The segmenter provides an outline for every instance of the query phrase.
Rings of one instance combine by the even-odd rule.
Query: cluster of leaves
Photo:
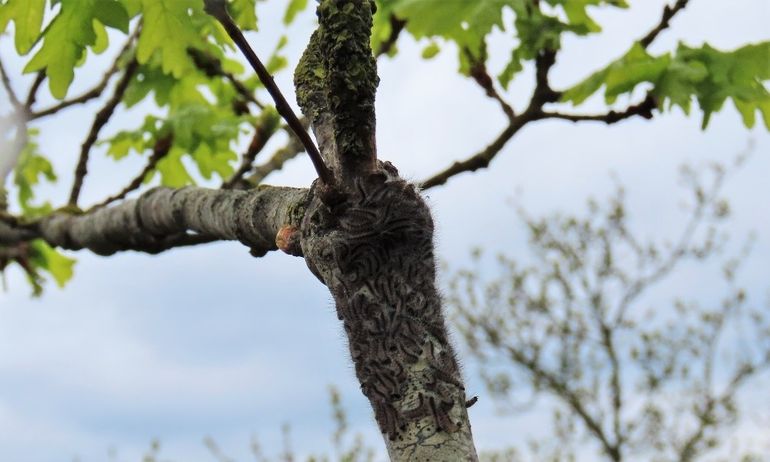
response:
[[[468,76],[476,64],[485,63],[487,58],[486,39],[496,29],[504,33],[513,32],[517,42],[506,65],[498,74],[498,82],[505,89],[523,68],[524,62],[533,60],[543,51],[556,52],[561,48],[562,38],[566,32],[582,36],[602,31],[600,25],[591,17],[589,7],[607,6],[627,9],[628,3],[622,0],[549,0],[542,2],[527,0],[481,0],[470,2],[443,2],[439,0],[379,0],[372,41],[375,48],[387,40],[394,26],[389,19],[392,15],[406,22],[406,28],[416,39],[427,38],[431,40],[422,53],[427,58],[435,56],[440,50],[437,38],[454,44],[459,52],[460,72]],[[689,114],[693,98],[697,101],[703,113],[703,128],[707,125],[712,114],[722,108],[726,99],[731,98],[748,128],[754,125],[757,110],[761,113],[766,126],[770,129],[770,96],[763,82],[770,80],[770,42],[746,46],[733,51],[719,51],[706,44],[696,49],[681,43],[675,52],[653,56],[637,41],[626,54],[564,92],[562,101],[578,105],[604,86],[606,103],[611,104],[621,95],[629,94],[641,83],[651,84],[651,94],[658,100],[660,109],[670,109],[676,105]],[[513,13],[512,25],[506,23],[506,9]]]
[[[171,136],[174,144],[144,179],[147,183],[157,177],[162,185],[178,187],[195,183],[196,173],[206,181],[216,176],[224,180],[232,176],[238,156],[236,149],[258,123],[266,133],[274,133],[280,119],[272,106],[263,105],[254,97],[249,99],[232,84],[231,78],[240,78],[245,91],[253,95],[262,87],[256,76],[245,77],[245,67],[227,55],[234,47],[218,23],[203,11],[203,2],[198,0],[0,0],[0,33],[4,33],[11,23],[16,50],[20,56],[30,55],[24,73],[44,72],[51,94],[66,103],[76,70],[87,61],[89,53],[101,54],[123,33],[127,44],[116,60],[114,75],[128,72],[131,61],[136,61],[129,83],[119,98],[123,108],[128,111],[139,105],[150,113],[137,128],[101,137],[98,142],[114,160],[131,155],[149,155],[159,141]],[[33,125],[26,136],[29,141],[19,154],[13,177],[17,193],[16,204],[25,220],[34,219],[53,212],[55,205],[35,202],[35,190],[43,181],[56,182],[56,173],[35,141],[38,131]],[[243,31],[257,30],[257,0],[230,0],[229,9],[238,25]],[[275,73],[287,67],[289,61],[281,54],[288,41],[282,36],[267,62],[268,71]],[[46,262],[71,261],[50,248],[44,254],[56,253],[57,258],[38,259],[42,269],[55,273],[56,282],[63,283],[69,273],[57,267],[46,267]],[[307,5],[307,0],[292,0],[287,7],[284,22],[287,26]],[[37,293],[41,279],[33,276]]]
[[[607,5],[622,8],[629,6],[622,0],[546,0],[547,8],[530,0],[480,0],[472,2],[443,2],[439,0],[380,0],[378,4],[378,16],[373,34],[373,43],[375,47],[389,36],[392,27],[388,19],[391,14],[407,22],[406,28],[417,40],[426,37],[433,39],[443,39],[454,44],[459,51],[460,71],[467,76],[474,61],[487,61],[486,38],[495,29],[504,32],[513,30],[517,43],[512,51],[510,60],[497,78],[505,89],[515,75],[523,69],[523,62],[534,59],[542,50],[558,50],[561,45],[561,37],[566,32],[582,35],[599,32],[601,28],[588,13],[587,7]],[[434,56],[439,50],[437,43],[433,40],[422,54],[428,58]],[[513,13],[513,24],[505,24],[506,9]]]
[[[682,234],[670,245],[642,242],[630,228],[622,189],[605,207],[590,201],[587,217],[557,216],[535,219],[521,211],[535,259],[531,265],[503,255],[498,256],[500,273],[489,281],[476,270],[457,271],[451,282],[449,303],[455,306],[459,329],[471,353],[481,361],[482,373],[493,396],[514,409],[521,409],[522,397],[550,396],[553,407],[553,430],[549,438],[532,446],[537,460],[564,460],[586,450],[586,438],[605,460],[692,460],[722,445],[739,418],[736,400],[745,384],[770,366],[770,319],[766,309],[752,307],[745,290],[736,282],[737,269],[748,254],[748,246],[734,255],[726,255],[727,241],[722,228],[730,209],[719,193],[726,170],[716,165],[709,180],[691,168],[683,172],[692,195],[692,210]],[[699,304],[699,293],[683,294],[670,305],[655,307],[651,289],[671,276],[689,260],[713,267],[724,276],[723,298]]]
[[[675,52],[654,56],[637,43],[622,57],[593,74],[583,81],[564,92],[563,100],[578,105],[603,87],[605,99],[608,104],[613,103],[619,95],[631,93],[641,83],[651,84],[650,94],[657,98],[660,106],[679,106],[685,113],[690,114],[692,98],[696,99],[703,113],[702,125],[705,129],[713,113],[720,110],[727,99],[731,98],[742,116],[746,127],[754,127],[757,110],[761,113],[766,127],[770,130],[770,94],[763,82],[770,80],[770,42],[745,46],[730,52],[720,51],[706,44],[699,48],[691,48],[681,43]]]

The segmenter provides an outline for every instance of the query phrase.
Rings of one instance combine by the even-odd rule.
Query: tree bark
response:
[[[369,0],[322,0],[318,7],[319,26],[312,36],[294,75],[298,100],[320,144],[321,155],[335,177],[331,186],[317,181],[299,231],[301,250],[310,269],[330,290],[336,303],[338,317],[343,323],[361,389],[370,402],[392,461],[477,461],[468,417],[462,377],[447,332],[436,282],[432,219],[428,207],[414,186],[401,179],[393,165],[376,161],[374,98],[378,79],[369,41],[374,3]]]
[[[288,225],[298,225],[303,215],[308,197],[308,189],[262,186],[250,191],[218,190],[193,187],[179,189],[155,188],[143,194],[135,200],[126,201],[116,206],[101,209],[82,215],[58,212],[31,226],[13,226],[0,222],[0,245],[9,246],[36,238],[42,238],[51,245],[70,250],[87,249],[100,255],[110,255],[119,251],[132,250],[155,253],[165,250],[187,239],[196,237],[211,240],[237,240],[251,248],[252,254],[259,256],[276,249],[275,237],[281,228]]]

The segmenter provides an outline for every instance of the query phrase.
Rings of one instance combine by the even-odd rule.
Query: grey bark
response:
[[[81,216],[59,212],[43,219],[34,226],[22,228],[0,223],[0,245],[11,245],[34,238],[42,238],[53,246],[73,250],[87,249],[100,255],[110,255],[119,251],[130,250],[149,252],[159,252],[193,235],[213,240],[236,240],[251,248],[254,255],[264,255],[267,251],[277,249],[275,237],[279,229],[286,225],[297,224],[302,216],[308,193],[307,189],[264,186],[250,191],[216,190],[191,187],[176,190],[168,188],[155,188],[143,194],[135,200],[126,201],[114,207],[103,208]]]
[[[401,179],[393,165],[376,161],[374,97],[378,79],[369,41],[373,3],[368,0],[323,0],[318,7],[319,27],[314,33],[295,73],[298,100],[318,139],[322,155],[335,176],[333,185],[316,182],[301,228],[301,249],[310,270],[329,288],[335,300],[338,318],[343,322],[361,391],[369,399],[392,461],[477,461],[467,412],[463,381],[453,349],[449,342],[436,282],[432,219],[428,207],[414,186]]]

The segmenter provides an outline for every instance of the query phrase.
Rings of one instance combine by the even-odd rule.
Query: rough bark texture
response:
[[[398,177],[394,169],[383,170],[356,180],[356,190],[341,203],[329,208],[316,197],[310,204],[302,224],[302,249],[309,267],[329,288],[335,300],[339,319],[343,322],[356,372],[363,392],[369,399],[392,461],[457,461],[476,460],[466,408],[461,374],[447,335],[440,297],[435,286],[435,260],[433,252],[433,224],[428,207],[414,187]]]
[[[356,372],[365,396],[369,399],[392,461],[477,461],[465,404],[465,393],[459,368],[447,335],[440,297],[436,288],[432,219],[429,209],[416,189],[399,177],[395,167],[376,161],[374,105],[374,94],[378,80],[369,41],[373,3],[368,0],[322,0],[318,7],[319,27],[312,37],[295,74],[298,100],[319,141],[321,153],[335,175],[333,186],[316,183],[301,228],[301,251],[310,269],[332,291],[339,319],[343,322]]]
[[[276,249],[275,236],[281,227],[288,224],[298,224],[303,215],[308,191],[304,189],[265,186],[251,191],[215,190],[191,187],[179,189],[155,188],[141,195],[138,199],[126,201],[117,206],[97,210],[83,215],[56,213],[44,219],[32,229],[13,228],[0,224],[0,244],[8,245],[38,237],[52,245],[71,250],[88,249],[100,255],[110,255],[123,250],[136,250],[148,252],[162,251],[177,242],[191,236],[200,236],[215,240],[237,240],[250,247],[254,255],[264,255],[267,251]]]
[[[295,85],[297,89],[297,99],[304,113],[309,119],[325,162],[338,179],[353,177],[363,172],[371,172],[376,168],[375,119],[374,99],[379,79],[376,72],[376,63],[369,45],[369,41],[374,3],[369,0],[346,0],[342,1],[322,1],[318,7],[319,27],[313,34],[295,72]]]

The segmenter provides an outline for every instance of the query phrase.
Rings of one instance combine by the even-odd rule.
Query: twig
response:
[[[444,170],[432,176],[421,183],[421,188],[424,190],[444,184],[452,177],[463,172],[471,172],[482,168],[486,168],[494,157],[498,154],[515,133],[516,133],[528,122],[537,118],[530,115],[525,116],[526,112],[514,119],[498,136],[494,141],[483,150],[463,161],[457,161]]]
[[[88,91],[72,99],[62,101],[55,105],[50,107],[30,114],[30,120],[40,118],[54,114],[61,110],[73,105],[85,103],[102,95],[109,82],[112,77],[119,69],[120,60],[130,49],[140,30],[139,26],[129,37],[125,44],[114,60],[111,66],[106,72],[98,84]],[[35,92],[30,91],[30,96],[27,101],[29,108],[34,102],[34,96],[37,88],[33,85]]]
[[[676,14],[687,6],[689,0],[677,0],[673,6],[665,5],[661,19],[657,26],[653,29],[645,36],[639,40],[639,42],[643,48],[647,48],[655,40],[659,34],[670,26],[670,21]]]
[[[38,90],[44,81],[46,77],[45,70],[40,70],[37,74],[33,83],[30,87],[25,103],[26,108],[29,112],[36,99]]]
[[[246,152],[244,153],[240,167],[229,179],[222,184],[222,189],[231,189],[235,187],[240,183],[244,181],[244,177],[251,169],[256,156],[260,153],[275,131],[268,122],[256,126],[254,135]]]
[[[515,348],[507,346],[507,351],[511,360],[529,370],[542,383],[544,387],[550,389],[552,393],[565,402],[580,418],[589,431],[598,439],[601,444],[602,448],[612,460],[616,461],[620,460],[619,448],[617,444],[610,441],[599,420],[594,418],[585,407],[583,402],[576,392],[569,387],[569,383],[561,380],[553,373],[545,369],[535,360],[529,357],[521,351]]]
[[[515,112],[508,102],[503,99],[494,86],[493,80],[487,70],[485,63],[482,59],[476,59],[472,54],[469,49],[465,48],[463,51],[468,59],[473,63],[470,69],[470,75],[485,91],[487,96],[495,100],[500,104],[501,108],[509,120],[513,120],[515,117]]]
[[[7,92],[10,102],[17,112],[26,112],[24,106],[18,98],[10,82],[10,80],[2,63],[0,60],[0,77],[2,81],[3,86]]]
[[[204,3],[206,12],[218,20],[241,51],[245,56],[272,97],[276,104],[276,109],[301,141],[307,152],[321,181],[329,185],[333,184],[333,179],[329,170],[323,161],[319,151],[275,83],[272,77],[256,55],[227,11],[225,0],[205,0]]]
[[[493,159],[502,149],[510,138],[525,125],[534,121],[550,118],[554,118],[575,121],[599,121],[611,124],[637,115],[647,119],[652,118],[652,112],[657,106],[657,102],[653,96],[649,94],[641,103],[631,106],[626,110],[622,112],[611,111],[605,114],[597,115],[577,115],[554,112],[547,112],[542,109],[545,104],[557,101],[561,93],[552,89],[549,82],[548,73],[555,63],[556,52],[552,50],[543,50],[536,59],[536,86],[527,109],[521,114],[510,119],[510,123],[493,142],[483,150],[463,161],[456,161],[451,166],[427,179],[422,184],[422,188],[426,189],[446,183],[449,178],[464,172],[470,172],[487,167]]]
[[[257,186],[271,173],[281,169],[285,163],[303,152],[303,147],[300,141],[295,136],[290,135],[289,143],[284,147],[275,152],[267,162],[253,168],[251,175],[250,175],[243,180],[253,186]]]
[[[398,18],[392,13],[389,18],[391,29],[390,34],[385,41],[381,42],[374,56],[380,56],[384,54],[388,54],[394,46],[401,32],[406,25],[407,21]]]
[[[82,146],[78,163],[75,172],[75,177],[69,198],[69,205],[77,205],[78,198],[82,187],[83,181],[87,173],[87,164],[91,148],[96,141],[100,130],[108,122],[117,106],[121,101],[124,94],[134,74],[138,67],[138,61],[134,57],[126,67],[123,75],[116,85],[112,97],[108,100],[103,108],[97,113],[91,128]]]
[[[645,119],[649,119],[653,118],[653,110],[657,108],[657,101],[652,95],[648,95],[641,103],[630,106],[622,112],[610,111],[604,114],[593,115],[567,114],[555,112],[543,112],[543,118],[553,118],[566,120],[574,122],[585,121],[594,121],[603,122],[607,124],[612,124],[634,116],[639,116]]]
[[[543,50],[536,59],[536,86],[527,109],[521,114],[510,119],[510,123],[496,139],[483,150],[463,161],[456,161],[449,167],[431,177],[422,183],[422,189],[428,189],[443,184],[450,178],[460,173],[469,172],[488,167],[493,158],[499,153],[512,136],[520,130],[526,124],[543,118],[542,108],[546,103],[556,101],[560,94],[551,89],[548,80],[548,74],[555,62],[556,50]]]
[[[226,71],[222,68],[221,63],[217,58],[203,51],[193,48],[188,48],[187,52],[192,59],[195,65],[209,77],[220,76],[229,81],[233,86],[238,94],[246,100],[253,103],[260,109],[264,109],[264,104],[259,101],[254,94],[236,76],[231,73]]]
[[[555,102],[560,98],[561,93],[553,90],[550,85],[549,78],[549,73],[556,61],[556,50],[542,50],[535,59],[536,83],[536,87],[532,97],[531,107],[533,104],[541,109],[544,104]]]
[[[173,141],[173,133],[157,140],[153,148],[153,152],[144,168],[125,188],[115,195],[109,197],[100,203],[92,207],[89,211],[109,205],[111,203],[124,198],[131,192],[139,188],[142,184],[148,174],[154,170],[158,162],[166,156],[172,147]]]

